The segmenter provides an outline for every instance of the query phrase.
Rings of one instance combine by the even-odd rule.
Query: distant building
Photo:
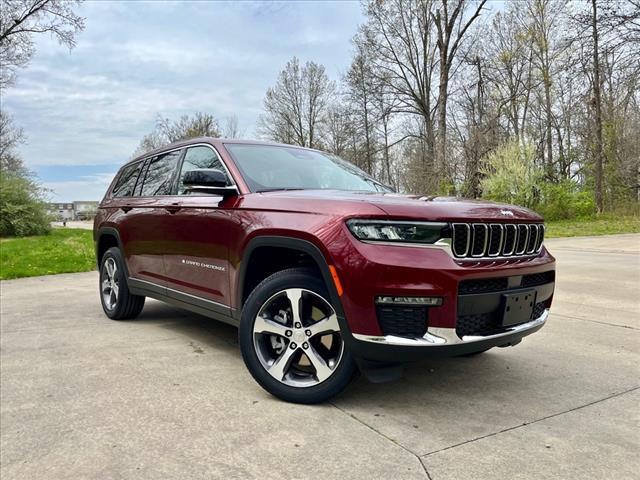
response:
[[[92,220],[95,216],[97,212],[99,201],[73,201],[74,217],[75,220]]]
[[[99,201],[76,201],[69,203],[49,203],[49,211],[58,221],[79,220],[90,220],[94,218],[97,212],[98,205]]]
[[[74,214],[73,203],[49,203],[49,213],[59,221],[72,220],[74,219]]]

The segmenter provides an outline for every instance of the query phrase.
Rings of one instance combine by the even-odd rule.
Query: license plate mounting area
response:
[[[506,327],[526,322],[530,320],[533,312],[534,306],[536,302],[536,289],[531,289],[529,290],[523,290],[516,292],[503,295],[502,308],[502,325]]]

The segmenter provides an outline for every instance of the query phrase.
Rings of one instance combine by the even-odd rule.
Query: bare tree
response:
[[[7,172],[21,176],[30,176],[30,172],[25,166],[17,151],[18,146],[25,141],[23,130],[15,126],[11,117],[9,114],[0,110],[0,172],[6,173]]]
[[[73,12],[75,7],[80,4],[82,0],[3,0],[0,10],[0,88],[5,88],[13,83],[17,70],[27,64],[33,55],[34,47],[33,34],[49,33],[63,45],[71,49],[76,46],[76,36],[84,27],[84,19]]]
[[[323,130],[323,146],[330,152],[340,157],[353,159],[350,152],[348,151],[350,143],[353,137],[354,122],[350,115],[349,111],[340,101],[335,101],[328,109]]]
[[[193,116],[183,115],[177,120],[172,120],[158,116],[155,129],[150,133],[144,136],[134,154],[135,156],[180,140],[201,137],[221,137],[218,123],[214,116],[210,114],[202,112],[196,112]]]
[[[436,43],[434,37],[434,24],[430,13],[433,4],[432,0],[392,0],[385,2],[370,0],[365,4],[366,21],[354,39],[371,57],[371,71],[385,90],[395,98],[394,113],[420,117],[418,121],[408,123],[420,129],[413,134],[420,138],[412,146],[404,150],[420,157],[412,165],[423,170],[412,184],[414,186],[423,181],[422,190],[430,190],[436,188],[438,183],[438,176],[434,170],[435,144],[435,131],[433,83],[437,65]]]
[[[374,93],[378,86],[372,70],[371,60],[362,42],[355,40],[356,53],[344,80],[346,88],[345,96],[349,104],[352,113],[351,118],[354,123],[354,127],[363,139],[362,155],[357,155],[354,159],[356,164],[369,173],[373,171],[375,143],[374,132],[376,115]]]
[[[437,46],[439,54],[439,83],[437,109],[438,113],[438,135],[437,156],[439,164],[439,169],[444,170],[446,158],[447,106],[449,91],[449,83],[453,65],[463,40],[473,22],[478,18],[487,0],[479,1],[473,13],[467,17],[465,11],[469,4],[468,0],[441,0],[441,4],[430,14],[437,29]]]
[[[318,146],[319,138],[318,131],[326,113],[330,100],[335,89],[335,84],[326,76],[325,67],[314,62],[307,62],[302,68],[298,59],[295,57],[289,61],[281,72],[275,85],[267,90],[264,101],[265,113],[259,118],[259,128],[262,133],[273,140],[291,143],[312,148]]]
[[[239,123],[237,115],[234,114],[227,117],[225,121],[225,126],[223,130],[222,136],[226,138],[233,139],[242,137],[245,133],[239,129]]]

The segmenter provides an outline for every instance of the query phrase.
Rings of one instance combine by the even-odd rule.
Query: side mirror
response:
[[[221,170],[215,169],[195,169],[185,173],[183,180],[183,184],[188,192],[193,192],[220,195],[225,197],[237,195],[238,191],[236,187],[227,185],[227,176]]]

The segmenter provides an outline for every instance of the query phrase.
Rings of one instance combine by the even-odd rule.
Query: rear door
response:
[[[229,185],[233,182],[216,151],[209,145],[199,145],[190,147],[186,150],[177,181],[177,189],[170,202],[178,207],[166,217],[165,227],[167,247],[164,257],[168,290],[168,294],[181,300],[200,305],[204,299],[205,307],[226,315],[230,315],[228,241],[232,210],[226,203],[232,201],[223,202],[221,196],[202,194],[189,195],[182,182],[185,173],[193,169],[206,168],[220,169],[227,174]]]
[[[129,271],[131,277],[166,287],[163,253],[170,247],[167,243],[166,237],[165,218],[173,211],[172,199],[176,184],[178,169],[183,150],[177,150],[149,158],[140,166],[134,187],[128,186],[128,195],[119,198],[120,213],[118,223]],[[128,184],[134,184],[132,179]]]

